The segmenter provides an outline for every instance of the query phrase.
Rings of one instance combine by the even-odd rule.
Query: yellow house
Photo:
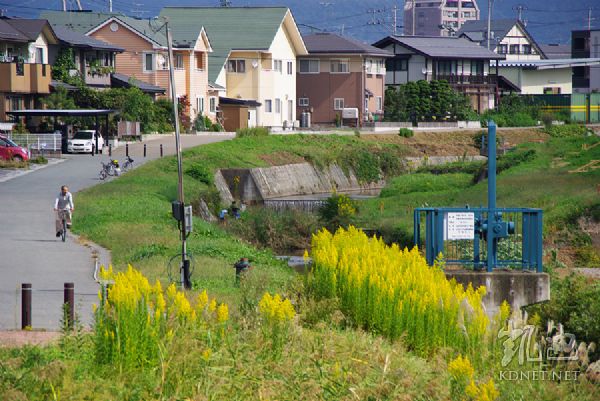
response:
[[[193,26],[203,26],[206,30],[211,42],[213,50],[208,65],[208,78],[211,83],[221,88],[224,93],[222,100],[229,105],[237,104],[247,109],[247,121],[239,121],[238,127],[251,126],[263,126],[279,129],[292,126],[296,120],[296,84],[297,56],[306,55],[307,51],[290,10],[284,7],[228,7],[224,8],[198,7],[166,7],[161,11],[160,16],[169,18],[173,28],[174,41],[188,40]],[[223,116],[225,126],[229,126],[226,112]],[[211,105],[218,101],[210,99]],[[240,120],[237,112],[235,120]]]

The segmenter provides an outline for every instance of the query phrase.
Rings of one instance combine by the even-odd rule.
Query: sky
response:
[[[397,6],[397,32],[401,33],[404,1],[386,0],[231,0],[232,6],[290,6],[302,33],[321,30],[346,35],[370,43],[393,33],[393,7]],[[528,29],[538,43],[557,43],[570,44],[570,30],[587,29],[589,8],[592,8],[591,27],[600,28],[600,0],[493,0],[492,18],[516,18],[518,6],[523,6],[522,14]],[[162,7],[183,5],[194,6],[218,6],[221,0],[112,0],[113,10],[132,16],[147,18],[157,15]],[[36,18],[41,11],[47,9],[58,10],[62,9],[62,0],[0,0],[0,9],[6,15]],[[107,11],[109,0],[80,0],[83,8],[98,11]],[[478,0],[482,18],[487,18],[488,0]],[[77,9],[76,0],[65,0],[69,9]]]

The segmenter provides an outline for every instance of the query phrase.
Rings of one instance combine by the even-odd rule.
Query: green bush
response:
[[[398,134],[398,135],[402,137],[409,138],[414,136],[413,130],[412,130],[408,128],[400,128]]]
[[[555,116],[551,113],[546,112],[542,114],[541,119],[545,127],[550,127],[555,118]]]
[[[566,124],[564,125],[557,125],[549,126],[545,128],[545,132],[551,136],[557,138],[574,137],[583,136],[587,133],[587,129],[584,126],[576,124]]]
[[[220,132],[224,131],[224,128],[218,123],[213,123],[211,126],[211,131],[216,132]]]
[[[253,137],[268,136],[269,134],[269,129],[265,127],[253,127],[251,128],[244,128],[236,130],[236,136],[237,138],[248,137]]]
[[[30,163],[39,164],[47,164],[48,162],[48,160],[43,156],[38,156],[29,160]]]
[[[199,181],[208,185],[212,185],[214,181],[213,173],[210,170],[204,163],[200,162],[194,162],[191,166],[186,169],[185,173],[191,177]]]
[[[208,126],[206,125],[204,116],[200,113],[198,113],[195,118],[193,123],[193,127],[195,131],[206,131]]]
[[[326,200],[324,204],[319,210],[319,215],[323,223],[331,232],[335,232],[338,227],[348,227],[352,219],[356,214],[358,210],[357,203],[347,196],[348,195],[334,193],[333,195]]]

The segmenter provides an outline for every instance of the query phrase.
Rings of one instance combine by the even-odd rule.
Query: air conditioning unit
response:
[[[359,113],[358,108],[344,108],[342,111],[342,118],[347,119],[358,119],[359,117]]]

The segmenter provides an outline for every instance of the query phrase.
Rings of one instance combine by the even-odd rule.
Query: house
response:
[[[308,51],[308,55],[298,57],[297,81],[296,86],[297,98],[297,114],[307,111],[311,112],[311,123],[316,124],[333,124],[337,116],[342,117],[344,108],[357,109],[358,124],[383,114],[385,83],[385,60],[394,56],[391,52],[362,43],[356,40],[329,33],[319,33],[302,37]]]
[[[592,29],[590,30],[584,30],[572,31],[572,38],[571,42],[573,58],[594,59],[600,59],[600,29]],[[573,68],[573,93],[585,93],[600,92],[600,63],[595,63],[591,65],[581,66]]]
[[[111,73],[114,71],[116,54],[124,51],[123,48],[101,41],[95,39],[61,26],[55,26],[53,29],[59,40],[59,44],[49,46],[49,63],[53,65],[57,59],[66,51],[71,52],[76,70],[69,73],[73,74],[78,73],[82,78],[86,85],[95,88],[104,88],[111,87]]]
[[[243,107],[247,109],[247,119],[241,122],[240,127],[251,126],[264,126],[279,129],[293,124],[296,120],[296,57],[306,55],[307,51],[290,10],[283,7],[166,7],[160,12],[160,17],[167,17],[172,24],[174,41],[180,41],[189,39],[189,30],[195,26],[204,26],[209,35],[213,50],[208,62],[209,81],[224,88],[223,98],[228,104],[228,110],[233,109],[237,102],[225,99],[243,100]],[[235,116],[224,115],[224,124],[228,125],[227,119],[239,120],[239,112],[235,111]]]
[[[404,7],[404,35],[419,36],[456,36],[456,32],[468,21],[479,20],[480,16],[480,11],[476,0],[406,0]]]
[[[53,25],[62,26],[79,31],[92,38],[106,42],[124,49],[122,53],[116,54],[115,73],[111,75],[111,85],[116,86],[134,85],[150,95],[170,95],[167,39],[163,21],[143,20],[120,15],[92,12],[70,12],[46,11],[41,14],[50,20]],[[177,97],[182,99],[185,95],[190,103],[190,116],[193,120],[198,113],[208,115],[211,119],[216,120],[216,102],[211,99],[211,108],[205,106],[206,102],[215,91],[210,88],[208,80],[208,54],[213,50],[205,30],[201,25],[195,24],[193,31],[185,41],[173,38],[174,78]]]
[[[547,59],[564,59],[571,58],[571,44],[563,44],[551,43],[546,45],[541,44],[539,45],[543,53]]]
[[[58,44],[58,39],[51,26],[46,20],[38,19],[16,19],[0,18],[0,121],[8,121],[6,112],[11,110],[36,109],[42,108],[41,99],[50,92],[51,70],[48,60],[48,46]]]
[[[390,51],[395,56],[386,60],[386,76],[385,85],[390,86],[395,86],[412,81],[425,80],[446,80],[456,90],[468,96],[471,102],[473,109],[479,112],[495,107],[497,80],[496,64],[498,60],[504,59],[504,55],[494,53],[464,38],[452,37],[424,37],[402,36],[389,36],[373,44],[373,46]]]
[[[489,49],[498,54],[505,55],[506,61],[519,60],[534,60],[545,59],[546,57],[541,48],[527,30],[521,21],[514,19],[499,19],[491,21]],[[479,44],[484,47],[488,48],[487,27],[487,21],[481,20],[477,21],[468,21],[457,31],[457,36],[465,38]]]

